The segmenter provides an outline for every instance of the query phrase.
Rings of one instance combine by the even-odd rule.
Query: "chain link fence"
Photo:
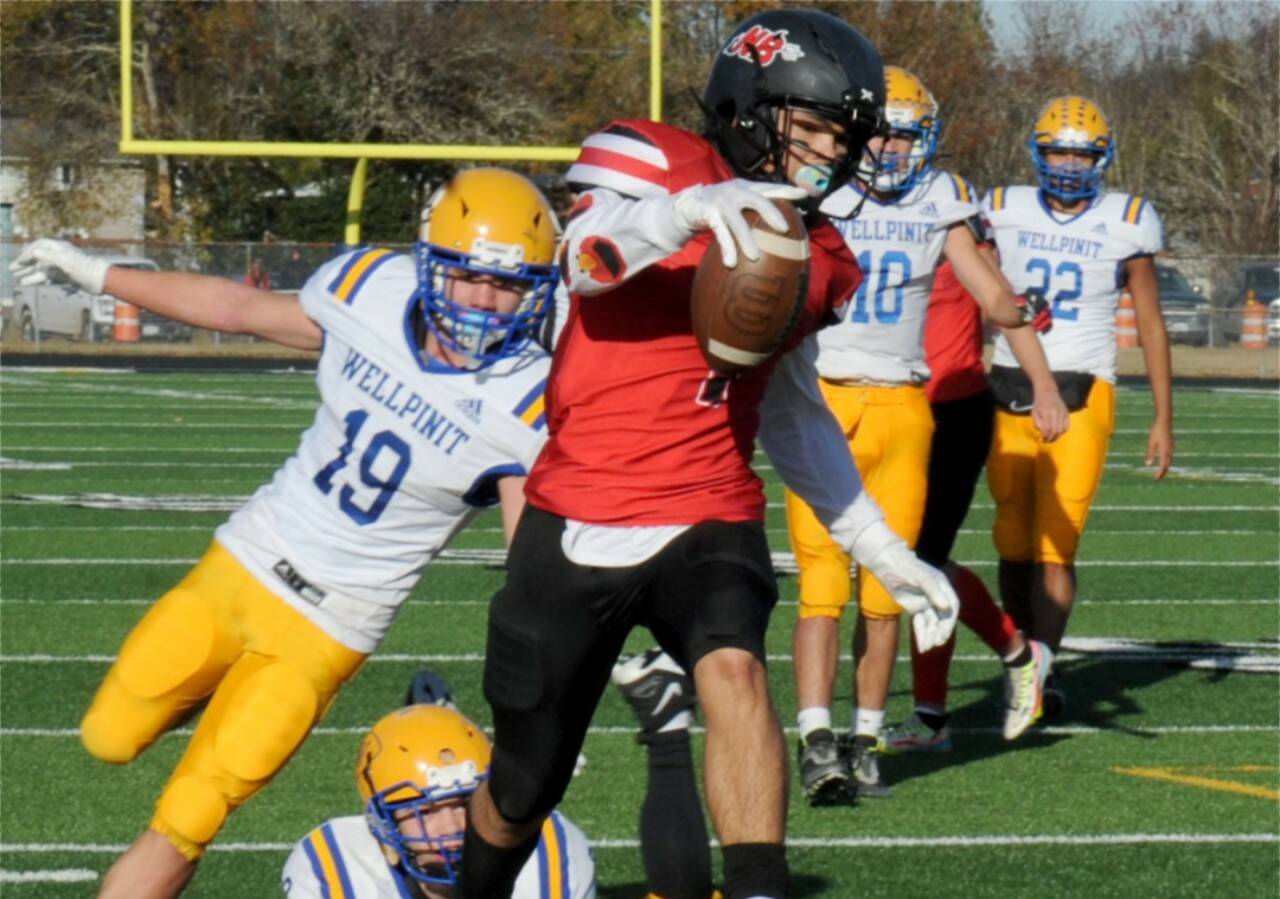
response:
[[[1257,255],[1162,255],[1156,260],[1162,308],[1173,343],[1220,348],[1252,344],[1244,322],[1250,301],[1266,309],[1268,341],[1280,342],[1280,259]],[[60,352],[75,344],[106,346],[115,342],[115,302],[108,297],[91,297],[67,285],[52,284],[30,289],[14,283],[7,265],[20,252],[21,242],[0,242],[0,306],[4,320],[4,344],[8,349],[40,350],[51,340]],[[149,241],[141,242],[87,242],[82,245],[92,253],[149,260],[160,270],[190,271],[244,281],[257,264],[272,289],[289,292],[298,290],[318,267],[344,249],[340,245],[280,242],[252,243],[174,243]],[[143,343],[172,342],[202,346],[256,342],[253,337],[221,335],[180,326],[143,311],[138,336]],[[407,251],[408,244],[394,248]]]

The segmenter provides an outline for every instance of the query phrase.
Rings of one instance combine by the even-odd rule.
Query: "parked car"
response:
[[[1208,345],[1210,338],[1211,306],[1207,299],[1191,285],[1181,271],[1169,265],[1157,264],[1156,270],[1159,301],[1170,341],[1201,346]]]
[[[38,335],[57,335],[92,341],[110,338],[114,324],[116,299],[106,294],[94,295],[82,290],[54,271],[49,282],[40,285],[15,287],[13,320],[19,328],[23,341],[35,341]],[[165,340],[191,340],[192,331],[190,327],[143,310],[140,317],[141,337]],[[109,265],[157,271],[157,265],[149,259],[132,256],[104,256]]]
[[[1237,266],[1228,285],[1224,288],[1216,304],[1217,319],[1215,323],[1219,336],[1215,341],[1222,344],[1238,342],[1241,334],[1242,311],[1251,290],[1259,303],[1269,306],[1280,297],[1280,260],[1245,263]]]

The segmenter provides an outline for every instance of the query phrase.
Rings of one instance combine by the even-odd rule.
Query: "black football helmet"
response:
[[[739,176],[759,180],[786,180],[785,112],[792,109],[810,110],[843,125],[848,135],[848,152],[832,162],[823,197],[844,185],[854,175],[868,139],[882,131],[886,80],[879,52],[861,32],[838,18],[818,10],[780,10],[762,12],[739,24],[714,61],[701,102],[706,116],[704,135],[714,144]]]

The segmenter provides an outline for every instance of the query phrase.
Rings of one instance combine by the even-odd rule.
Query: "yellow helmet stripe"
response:
[[[325,825],[309,834],[304,844],[304,848],[321,888],[323,899],[356,899],[329,824]]]
[[[1137,224],[1140,219],[1142,210],[1145,205],[1145,201],[1141,197],[1131,196],[1127,204],[1124,215],[1124,222],[1131,224]]]
[[[566,851],[564,833],[558,817],[553,812],[544,823],[538,849],[538,860],[541,890],[539,899],[571,899],[568,872],[568,855]]]
[[[348,263],[330,285],[330,290],[343,304],[350,304],[359,288],[378,265],[395,254],[389,249],[375,248],[358,255]]]

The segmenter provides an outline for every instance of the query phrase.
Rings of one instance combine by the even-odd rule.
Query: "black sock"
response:
[[[1011,660],[1004,662],[1005,667],[1010,668],[1021,667],[1031,662],[1033,658],[1030,643],[1024,645],[1023,650]]]
[[[540,829],[534,833],[532,839],[519,846],[505,849],[494,846],[478,834],[468,815],[463,846],[463,857],[457,892],[458,899],[506,899],[511,896],[518,874],[536,848],[540,835]]]
[[[945,726],[950,716],[946,713],[941,713],[917,710],[916,713],[922,722],[931,728],[935,733]]]
[[[688,730],[680,730],[643,736],[640,741],[646,746],[648,761],[648,779],[640,821],[641,852],[649,891],[666,899],[707,899],[712,893],[711,857],[706,825],[695,777]]]
[[[723,852],[726,899],[748,899],[752,897],[768,897],[772,899],[786,899],[789,894],[789,875],[784,845],[776,843],[742,843],[723,846]]]

